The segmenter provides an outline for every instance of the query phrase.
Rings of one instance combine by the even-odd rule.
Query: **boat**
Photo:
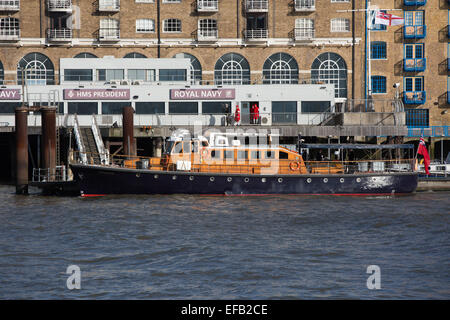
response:
[[[417,187],[418,177],[412,166],[412,160],[362,161],[305,161],[301,153],[278,145],[276,136],[269,134],[265,136],[254,133],[212,133],[207,137],[200,135],[193,137],[187,131],[174,133],[166,142],[163,154],[159,157],[147,157],[127,155],[111,157],[109,163],[83,163],[79,154],[70,164],[74,177],[79,182],[81,196],[99,196],[117,194],[192,194],[241,196],[246,195],[295,194],[324,195],[388,195],[413,193]],[[400,166],[408,168],[401,171],[395,170]]]

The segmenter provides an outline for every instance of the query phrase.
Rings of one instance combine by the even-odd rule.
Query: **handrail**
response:
[[[83,164],[87,164],[88,162],[87,160],[87,156],[82,138],[80,128],[78,121],[77,114],[74,114],[74,130],[75,136],[80,153],[81,159]]]
[[[100,158],[102,162],[106,165],[110,164],[109,163],[109,153],[104,146],[102,137],[96,120],[96,116],[92,114],[92,126],[91,126],[96,145],[99,152]]]

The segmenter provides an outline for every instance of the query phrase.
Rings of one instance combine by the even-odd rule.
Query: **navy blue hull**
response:
[[[417,173],[390,173],[314,175],[253,175],[231,174],[215,174],[176,172],[142,170],[96,166],[92,165],[71,165],[75,178],[80,182],[80,191],[82,195],[133,194],[199,194],[222,195],[250,195],[273,194],[383,194],[411,193],[415,191],[418,181]]]

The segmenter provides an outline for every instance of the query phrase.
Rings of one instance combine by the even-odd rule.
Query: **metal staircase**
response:
[[[92,123],[91,127],[80,128],[77,115],[75,113],[74,118],[74,131],[78,149],[80,153],[82,163],[87,164],[109,164],[109,154],[104,146],[102,138],[94,114],[92,117]]]

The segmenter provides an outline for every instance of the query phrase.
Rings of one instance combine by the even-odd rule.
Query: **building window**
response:
[[[404,25],[407,26],[420,26],[424,25],[424,11],[404,11]]]
[[[386,77],[382,76],[372,76],[371,78],[372,88],[372,92],[373,94],[380,93],[386,93]]]
[[[335,97],[340,98],[347,98],[347,69],[345,61],[341,56],[335,53],[327,52],[319,55],[314,61],[311,68],[311,79],[315,81],[320,82],[334,84],[335,88]]]
[[[97,58],[97,56],[91,53],[85,52],[81,53],[80,53],[74,56],[74,58]]]
[[[198,23],[198,29],[199,31],[198,36],[204,38],[217,38],[218,36],[218,31],[217,20],[213,19],[200,19]]]
[[[371,25],[370,30],[373,31],[385,31],[387,27],[386,25],[382,24],[375,24],[375,17],[376,11],[374,10],[371,15]],[[381,12],[386,13],[386,10],[381,10]]]
[[[350,30],[350,24],[349,19],[341,18],[331,19],[331,32],[349,32]]]
[[[228,53],[224,55],[216,62],[215,67],[214,75],[215,79],[215,84],[219,85],[226,84],[250,84],[250,69],[248,61],[240,54],[232,53]]]
[[[122,114],[123,108],[129,106],[130,106],[130,102],[102,102],[102,114]]]
[[[160,69],[159,72],[159,81],[186,81],[186,77],[187,77],[185,69]]]
[[[18,64],[17,70],[17,74],[18,84],[22,85],[22,69],[24,73],[27,85],[54,85],[54,68],[53,64],[50,59],[46,56],[40,53],[29,53],[20,60]]]
[[[404,90],[407,92],[424,91],[423,78],[424,77],[405,77],[404,80]]]
[[[418,43],[416,44],[405,44],[404,51],[405,49],[405,59],[420,59],[424,58],[424,44],[422,43]]]
[[[0,21],[0,36],[4,38],[8,39],[8,37],[19,37],[20,33],[19,19],[10,17],[5,17],[7,18],[1,18]]]
[[[128,69],[127,75],[127,79],[129,80],[136,81],[134,80],[148,81],[152,82],[155,81],[155,70],[153,69]]]
[[[386,49],[386,43],[384,42],[379,41],[375,41],[371,43],[371,59],[375,60],[378,59],[385,59],[387,58]]]
[[[63,81],[92,81],[93,79],[93,70],[91,69],[65,69],[64,72],[63,77]]]
[[[315,37],[314,19],[304,18],[299,18],[295,20],[295,38],[296,40],[307,39],[311,39]]]
[[[119,21],[120,20],[107,18],[108,19],[101,19],[100,22],[99,38],[102,39],[118,39],[120,36],[120,32]]]
[[[136,3],[154,3],[154,0],[135,0]]]
[[[169,102],[169,114],[198,114],[198,102]]]
[[[136,33],[151,33],[155,32],[155,27],[154,20],[152,19],[137,19],[136,22]]]
[[[165,114],[165,103],[163,102],[136,102],[135,106],[136,108],[136,114]]]
[[[406,123],[407,127],[412,128],[424,128],[429,127],[429,109],[405,109],[406,115]]]
[[[191,83],[193,84],[197,83],[201,83],[202,79],[202,68],[200,63],[198,59],[194,56],[190,54],[186,53],[178,53],[172,58],[186,58],[190,59],[190,73]]]
[[[181,24],[181,20],[177,19],[167,19],[163,21],[163,32],[172,33],[177,33],[182,31]]]
[[[301,104],[301,112],[304,113],[321,113],[325,112],[330,111],[330,105],[331,107],[330,101],[302,101]]]
[[[147,58],[146,56],[140,53],[134,52],[130,53],[129,53],[124,56],[124,58]]]
[[[270,56],[265,62],[263,66],[263,84],[298,84],[298,65],[296,61],[293,57],[288,54],[284,53],[277,53]]]

